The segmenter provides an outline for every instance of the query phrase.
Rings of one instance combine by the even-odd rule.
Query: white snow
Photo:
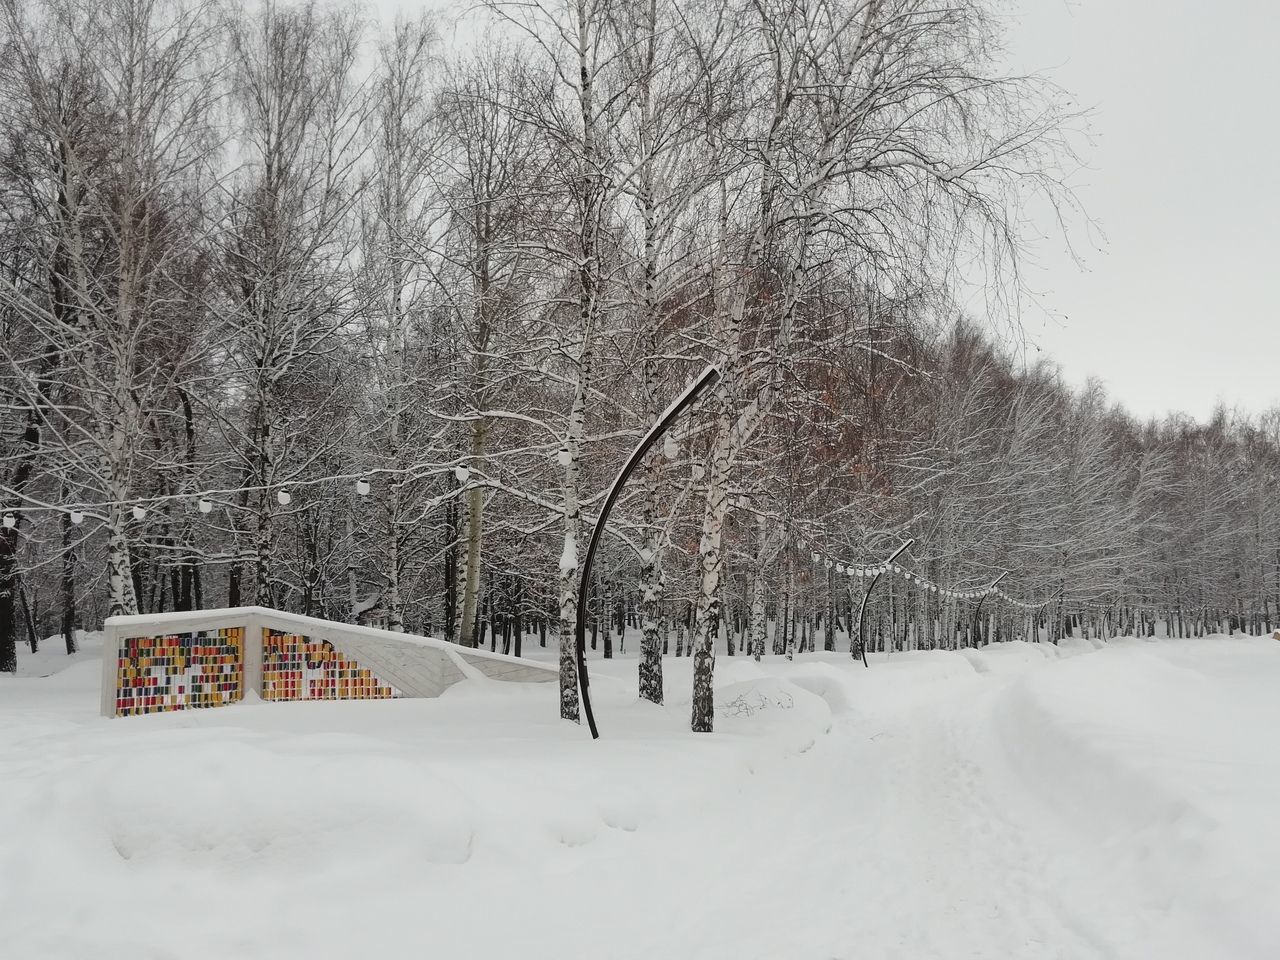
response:
[[[717,661],[717,733],[688,734],[690,659],[666,659],[666,707],[636,701],[634,659],[592,660],[592,691],[603,739],[555,719],[555,686],[465,681],[435,701],[263,704],[114,720],[99,719],[93,636],[70,664],[56,639],[0,687],[0,956],[39,958],[365,957],[786,959],[999,958],[1246,960],[1280,957],[1280,642],[1221,638],[1063,645],[998,644],[978,651],[872,656],[870,670],[841,653]]]

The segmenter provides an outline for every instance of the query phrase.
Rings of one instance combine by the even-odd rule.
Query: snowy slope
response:
[[[1065,648],[1011,643],[963,653],[900,653],[865,670],[842,655],[808,655],[794,662],[719,659],[717,735],[687,733],[689,660],[667,660],[668,707],[636,702],[633,659],[591,663],[602,741],[554,718],[554,689],[468,680],[435,701],[269,704],[117,720],[96,717],[97,667],[90,656],[47,678],[0,679],[0,915],[6,956],[52,958],[436,956],[483,958],[1157,958],[1280,957],[1280,829],[1273,811],[1280,809],[1280,643],[1214,638]]]

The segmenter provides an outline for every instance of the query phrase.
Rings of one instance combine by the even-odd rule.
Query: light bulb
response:
[[[290,492],[287,490],[282,489],[277,492],[277,501],[282,506],[286,506],[290,504],[292,498]]]
[[[202,497],[197,500],[197,506],[200,513],[207,514],[212,511],[213,505],[211,501],[206,498]]]
[[[557,454],[557,462],[562,467],[568,467],[571,462],[571,457],[570,452],[567,447],[562,447]]]
[[[458,465],[454,470],[455,477],[459,483],[463,484],[467,483],[471,475],[469,469],[462,465]]]
[[[79,525],[83,522],[84,514],[78,510],[74,510],[70,512],[70,522],[75,525]]]
[[[846,571],[846,567],[842,564],[838,564],[835,571],[839,574],[844,574]]]
[[[367,496],[370,492],[370,483],[367,479],[362,477],[356,481],[356,491],[359,496]]]
[[[6,529],[13,529],[16,525],[16,517],[11,513],[5,513],[3,517],[3,524]]]
[[[673,434],[668,433],[664,438],[663,445],[663,455],[668,460],[674,460],[679,454],[679,446]]]
[[[134,519],[140,521],[144,519],[146,515],[146,509],[140,505],[135,505],[132,509],[132,515]]]

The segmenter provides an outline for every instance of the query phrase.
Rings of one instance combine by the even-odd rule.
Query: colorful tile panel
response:
[[[243,656],[244,628],[236,627],[188,633],[124,639],[118,655],[115,714],[121,716],[217,706],[243,699]]]
[[[328,641],[311,639],[305,636],[263,629],[263,700],[355,699],[382,699],[394,697],[399,693],[394,687],[383,683],[371,672],[338,651]]]

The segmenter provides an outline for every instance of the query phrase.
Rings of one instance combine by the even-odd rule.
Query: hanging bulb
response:
[[[198,510],[203,514],[207,514],[211,512],[213,508],[212,502],[209,499],[202,497],[198,499],[197,504]]]
[[[805,547],[806,543],[805,539],[802,537],[797,539],[797,546],[801,548]]]
[[[567,447],[562,447],[557,453],[557,461],[560,466],[567,468],[571,462],[570,452]]]
[[[362,497],[367,496],[370,492],[370,483],[367,478],[361,477],[356,481],[356,491],[358,495]]]
[[[703,480],[705,473],[704,467],[699,463],[695,462],[692,466],[691,474],[694,482],[700,482]]]
[[[668,460],[675,460],[679,453],[679,446],[673,434],[669,433],[664,436],[662,452],[664,457]]]
[[[277,501],[282,506],[286,506],[290,504],[292,498],[290,492],[284,489],[280,489],[277,494]]]
[[[135,505],[132,509],[132,515],[134,519],[140,521],[144,519],[146,515],[146,509],[140,505]]]
[[[812,560],[817,563],[820,559],[819,555],[815,550],[812,554]]]
[[[825,567],[829,569],[833,566],[832,562],[829,558],[825,560]]]
[[[3,524],[6,529],[13,529],[16,525],[16,519],[13,513],[9,512],[6,512],[3,517]]]
[[[470,478],[470,471],[466,466],[460,465],[454,468],[454,476],[460,484],[466,484]]]
[[[844,574],[846,571],[846,567],[842,564],[838,564],[836,568],[837,574]]]
[[[70,522],[74,525],[81,525],[84,519],[84,513],[78,510],[72,510],[70,513]]]

